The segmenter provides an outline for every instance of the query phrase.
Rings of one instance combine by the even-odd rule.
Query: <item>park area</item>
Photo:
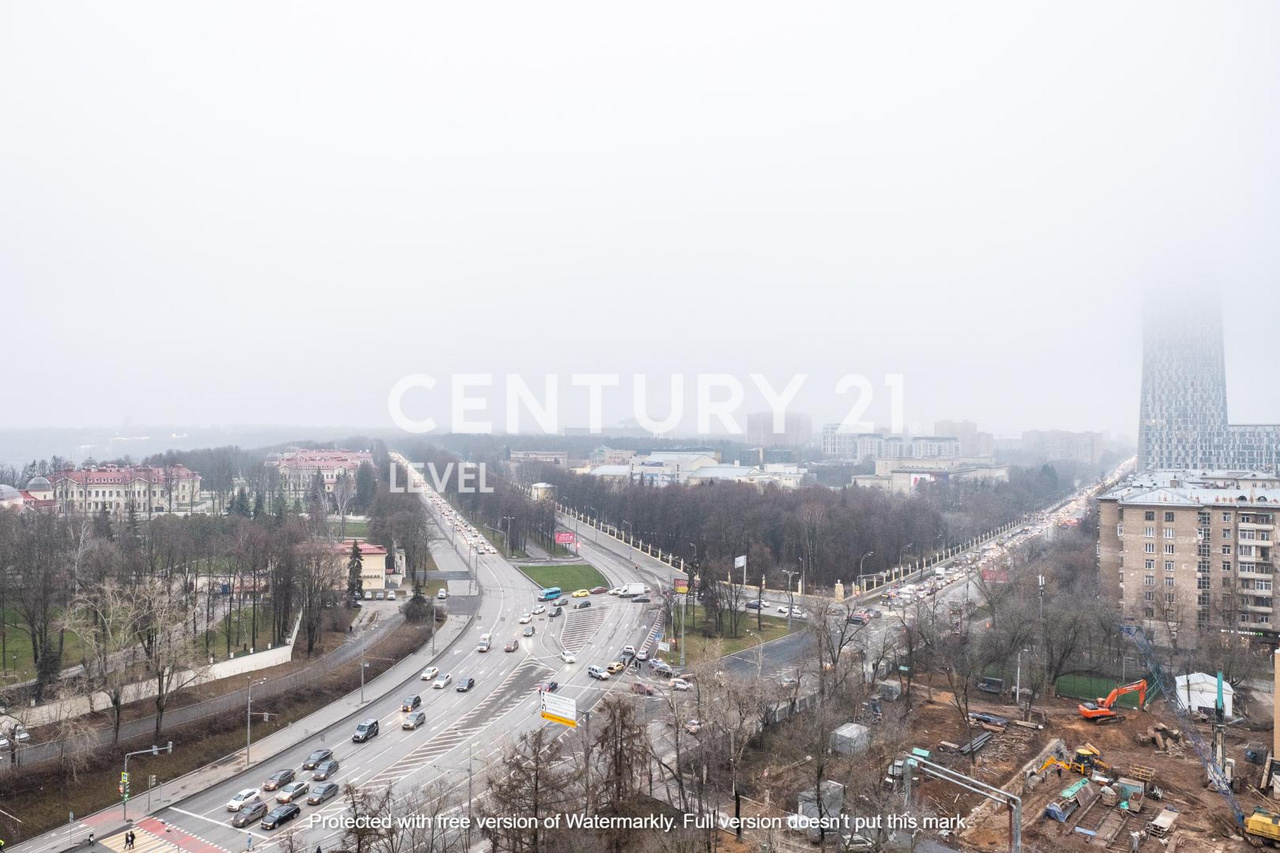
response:
[[[589,589],[600,586],[608,586],[608,581],[598,570],[588,564],[568,564],[564,565],[526,566],[519,567],[523,573],[542,588],[559,587],[567,594],[579,589]]]

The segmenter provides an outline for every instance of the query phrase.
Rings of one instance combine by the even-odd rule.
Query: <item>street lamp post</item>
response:
[[[594,512],[594,520],[592,524],[593,530],[593,537],[594,541],[599,542],[599,532],[600,514],[598,508],[589,505],[586,507]]]
[[[858,578],[858,584],[860,593],[866,591],[862,589],[861,578],[865,576],[863,572],[864,564],[866,559],[874,554],[874,551],[869,551],[862,555],[859,561]]]
[[[511,547],[510,540],[511,536],[510,529],[511,523],[514,519],[514,517],[507,516],[502,519],[506,526],[505,546],[507,560],[511,560]]]
[[[252,676],[248,676],[246,712],[246,769],[250,766],[251,734],[252,710],[252,689],[255,683]],[[265,683],[267,679],[261,679],[258,684]]]
[[[631,523],[627,520],[623,520],[622,524],[628,528],[627,544],[629,545],[628,557],[634,561],[634,547],[633,543],[634,537],[634,531]]]
[[[800,572],[793,570],[784,570],[783,573],[787,578],[787,594],[788,600],[787,627],[788,633],[791,629],[792,621],[792,611],[794,607],[794,601],[792,587],[792,578]]]

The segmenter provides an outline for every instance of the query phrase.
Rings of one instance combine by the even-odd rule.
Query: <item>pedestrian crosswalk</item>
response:
[[[99,840],[101,845],[117,853],[176,853],[180,850],[184,853],[228,853],[224,849],[188,832],[179,829],[157,818],[145,818],[133,826],[134,842],[132,847],[126,847],[127,832],[122,832]]]

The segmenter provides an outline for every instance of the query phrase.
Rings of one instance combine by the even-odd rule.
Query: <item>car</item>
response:
[[[553,618],[561,616],[563,612],[563,607],[556,606],[549,614],[548,618]]]
[[[270,811],[263,819],[261,825],[262,829],[275,829],[294,819],[302,812],[298,805],[290,803],[285,805],[278,806]]]
[[[291,769],[280,770],[271,775],[263,784],[262,790],[267,791],[274,791],[280,789],[281,787],[294,781],[295,777],[295,771]]]
[[[613,661],[606,665],[606,671],[610,674],[616,674],[625,670],[625,664],[619,661]]]
[[[583,609],[591,607],[591,602],[588,600],[582,600],[575,605],[575,609]]]
[[[590,591],[587,589],[579,589],[574,591],[571,595],[574,598],[584,598],[590,595]]]
[[[590,594],[604,594],[608,592],[607,587],[601,586],[597,586],[589,590]]]
[[[556,606],[561,607],[567,606],[570,602],[570,599],[566,596],[562,596],[554,602]]]
[[[799,679],[793,675],[786,675],[780,677],[781,686],[786,687],[794,686],[799,684]]]
[[[332,782],[326,782],[313,787],[309,795],[306,799],[306,803],[313,806],[321,804],[337,795],[340,789],[339,784]]]
[[[519,647],[519,641],[516,639],[511,639],[504,646],[504,652],[511,653],[517,651]]]
[[[253,788],[246,788],[236,793],[226,805],[226,810],[230,812],[238,812],[248,804],[256,801],[260,801],[260,793],[259,789]]]
[[[611,677],[604,668],[597,665],[592,665],[587,668],[587,676],[600,680],[607,680]]]
[[[631,692],[634,693],[646,696],[653,696],[655,692],[654,688],[647,684],[638,681],[631,684]]]
[[[557,681],[549,680],[539,684],[537,689],[540,693],[544,692],[551,693],[555,692],[559,686]]]
[[[330,778],[339,768],[339,762],[335,759],[331,758],[317,764],[312,774],[312,781],[322,781]]]
[[[374,596],[373,591],[369,590],[363,591],[363,596],[364,600],[369,601],[373,600]]]
[[[762,606],[760,601],[756,600],[749,600],[744,605],[745,609],[752,610],[760,610]]]
[[[418,728],[425,724],[426,714],[424,710],[417,710],[407,714],[402,723],[402,729],[413,730]]]
[[[571,664],[576,662],[576,658],[573,654],[566,650],[563,650],[558,656],[560,660],[565,663]]]
[[[278,803],[285,804],[293,802],[297,799],[301,799],[309,790],[309,784],[303,781],[299,781],[288,784],[282,787],[276,797]]]
[[[621,586],[608,590],[608,594],[613,595],[620,595],[624,590],[626,588]]]
[[[473,677],[468,677],[460,680],[460,681],[456,688],[456,692],[469,692],[475,685],[477,680]]]
[[[397,597],[395,590],[389,590],[386,595],[386,599],[390,601],[395,601]]]
[[[422,703],[421,695],[414,694],[407,697],[403,700],[401,707],[401,712],[408,712],[418,709]]]
[[[524,613],[519,618],[519,624],[529,624],[532,620],[532,613]]]
[[[446,673],[446,674],[439,676],[435,681],[433,685],[433,689],[445,689],[452,681],[452,675]]]
[[[777,608],[777,612],[781,615],[787,615],[788,611],[788,607],[785,605],[779,605]]]
[[[687,721],[684,727],[685,731],[691,734],[698,734],[702,726],[701,722],[696,719],[692,719]]]
[[[231,822],[231,826],[239,828],[244,827],[262,818],[267,812],[267,803],[260,799],[245,803],[242,807],[235,815]]]
[[[448,599],[448,594],[446,588],[442,588],[438,590],[436,595],[436,599],[442,601]]]
[[[436,679],[439,674],[439,667],[431,666],[423,670],[421,676],[421,680],[427,681]]]
[[[302,764],[302,770],[314,770],[318,764],[329,759],[333,756],[332,750],[326,748],[313,751]]]
[[[632,644],[628,644],[623,646],[622,651],[622,656],[635,656],[636,652],[636,648]]]
[[[532,613],[535,615],[540,615],[546,613],[546,606],[543,604],[538,604],[533,608]]]
[[[678,691],[686,691],[691,689],[691,683],[683,678],[673,678],[670,684],[671,689]]]
[[[642,649],[637,651],[635,655],[636,659],[642,662],[647,661],[649,657],[648,652]]]
[[[535,626],[531,625],[527,625],[523,630],[522,635],[525,637],[530,637],[534,636],[535,632]]]
[[[647,596],[636,596],[631,599],[632,603],[650,603],[650,598]]]
[[[363,721],[357,725],[356,730],[352,738],[353,742],[361,743],[366,742],[379,734],[379,720],[372,718]]]

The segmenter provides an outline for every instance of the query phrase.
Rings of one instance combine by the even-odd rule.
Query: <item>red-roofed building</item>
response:
[[[397,574],[397,561],[389,552],[387,548],[361,540],[347,539],[333,545],[334,549],[342,555],[344,568],[342,575],[344,588],[346,580],[345,565],[351,553],[353,542],[358,542],[362,560],[362,585],[364,589],[376,591],[385,589],[387,576]]]
[[[95,468],[67,469],[50,476],[53,498],[59,507],[65,512],[98,512],[104,509],[118,516],[126,515],[131,504],[137,513],[148,516],[158,513],[190,511],[200,499],[201,475],[181,465],[160,467],[103,465]]]
[[[315,476],[319,472],[327,493],[332,493],[337,482],[345,475],[350,478],[353,487],[357,471],[362,463],[372,463],[372,454],[365,451],[333,450],[303,450],[299,449],[280,454],[271,454],[265,463],[279,470],[282,484],[287,493],[298,498],[303,497],[310,489]]]

